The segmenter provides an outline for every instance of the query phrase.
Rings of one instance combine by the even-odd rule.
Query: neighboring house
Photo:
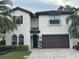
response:
[[[37,12],[34,14],[31,12],[26,10],[19,7],[17,7],[13,9],[13,13],[12,14],[14,22],[15,20],[18,28],[16,28],[18,29],[13,31],[15,32],[8,32],[6,35],[6,39],[5,37],[6,41],[6,45],[28,45],[30,49],[31,48],[40,48],[38,47],[45,48],[72,48],[73,45],[71,44],[73,43],[69,36],[68,30],[68,26],[65,21],[65,20],[69,15],[74,14],[74,11],[62,11],[54,10],[56,11],[51,11]]]

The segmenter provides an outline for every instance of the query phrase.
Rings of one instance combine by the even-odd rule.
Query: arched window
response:
[[[21,33],[19,36],[19,45],[24,45],[24,37]]]
[[[17,35],[15,34],[13,34],[12,39],[12,45],[17,45]]]

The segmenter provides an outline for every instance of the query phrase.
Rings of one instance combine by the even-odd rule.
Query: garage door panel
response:
[[[44,48],[69,48],[69,35],[43,35],[42,38],[43,39],[42,46]]]

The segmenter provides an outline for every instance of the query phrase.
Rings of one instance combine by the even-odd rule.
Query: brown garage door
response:
[[[45,48],[69,48],[69,35],[43,35],[42,38],[43,39],[42,43],[42,47]]]

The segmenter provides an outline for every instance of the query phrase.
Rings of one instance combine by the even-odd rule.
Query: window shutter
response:
[[[22,15],[20,20],[22,25],[23,23],[23,16]]]

